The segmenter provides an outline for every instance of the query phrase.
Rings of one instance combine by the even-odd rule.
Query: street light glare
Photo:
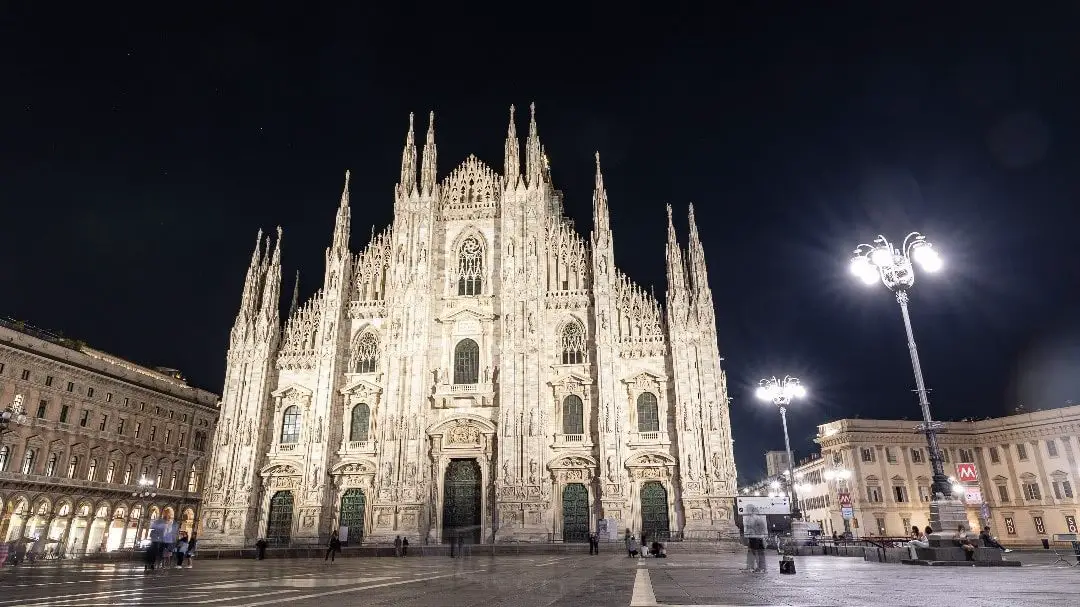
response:
[[[870,260],[873,265],[880,267],[887,267],[893,263],[893,253],[888,247],[880,247],[873,250],[870,254]]]
[[[763,400],[772,400],[772,395],[770,390],[763,386],[759,386],[755,391],[755,395],[758,399]]]
[[[942,268],[943,262],[941,258],[929,243],[918,243],[918,245],[913,247],[912,253],[912,257],[926,272],[937,272]]]
[[[878,281],[878,276],[876,272],[866,272],[858,276],[865,285],[875,285]]]
[[[793,395],[799,398],[805,397],[807,393],[806,388],[800,384],[796,384],[792,389]]]

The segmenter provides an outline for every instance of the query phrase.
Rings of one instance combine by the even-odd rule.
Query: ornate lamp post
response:
[[[9,431],[9,427],[12,423],[22,425],[26,420],[26,415],[22,409],[21,400],[10,405],[4,410],[0,412],[0,436]]]
[[[155,487],[155,483],[153,480],[143,477],[138,480],[137,484],[139,489],[131,494],[133,497],[145,499],[146,498],[151,498],[156,497]]]
[[[787,407],[794,398],[804,398],[807,390],[801,384],[798,378],[786,376],[781,381],[774,377],[761,380],[755,394],[761,400],[770,401],[779,408],[783,424],[785,445],[788,463],[788,481],[791,492],[792,512],[792,520],[800,520],[801,516],[795,486],[794,463],[786,420],[786,413]]]
[[[935,499],[948,500],[954,491],[944,470],[937,439],[937,431],[942,425],[932,420],[928,399],[908,309],[908,291],[915,282],[914,264],[918,264],[923,270],[931,273],[939,271],[943,265],[942,260],[923,235],[912,231],[903,241],[898,249],[882,235],[877,236],[872,244],[861,244],[855,250],[851,265],[852,272],[868,285],[880,282],[893,292],[900,306],[923,419],[919,429],[924,432],[930,451],[930,460],[933,474],[932,491]]]

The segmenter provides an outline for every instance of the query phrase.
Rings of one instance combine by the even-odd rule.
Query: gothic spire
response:
[[[687,278],[681,249],[678,242],[672,218],[672,209],[671,204],[666,205],[668,223],[667,228],[666,261],[669,307],[671,302],[676,299],[685,299],[687,294]]]
[[[700,239],[695,217],[693,204],[689,204],[689,223],[690,239],[688,247],[688,258],[690,274],[694,289],[699,292],[709,289],[707,273],[703,248]]]
[[[526,143],[526,176],[527,182],[530,187],[538,185],[542,180],[546,172],[546,164],[543,153],[538,134],[535,112],[535,103],[530,103],[530,113],[529,134]]]
[[[261,253],[261,249],[263,232],[260,227],[258,231],[255,245],[250,264],[246,274],[238,320],[251,318],[256,308],[262,274],[261,269],[263,263]]]
[[[429,115],[429,123],[423,153],[421,173],[421,193],[425,195],[429,195],[433,193],[436,184],[437,176],[437,151],[435,142],[434,121],[434,113],[432,110]]]
[[[298,269],[295,276],[294,285],[291,302],[288,314],[288,318],[291,318],[294,314],[298,306],[299,290],[299,282],[300,272]]]
[[[350,229],[351,213],[349,201],[350,197],[349,185],[350,179],[350,171],[346,169],[345,176],[345,181],[338,210],[336,216],[331,248],[336,256],[341,257],[348,254],[348,250],[350,235]]]
[[[409,126],[402,155],[401,168],[401,174],[399,183],[402,194],[406,196],[412,193],[416,187],[416,168],[417,152],[415,143],[414,126],[414,114],[410,112],[409,117]]]
[[[505,145],[504,166],[504,171],[506,183],[509,187],[515,187],[520,177],[520,145],[516,134],[515,115],[515,107],[511,104],[509,123]]]
[[[279,315],[281,275],[281,248],[282,228],[277,226],[277,238],[274,249],[267,266],[264,276],[261,305],[260,306],[260,322],[267,322],[265,326],[269,327],[271,320],[275,328],[279,321]]]
[[[610,220],[607,196],[600,164],[600,156],[598,150],[595,154],[596,169],[593,202],[593,226],[595,234],[599,237],[602,235],[606,236],[610,236]]]

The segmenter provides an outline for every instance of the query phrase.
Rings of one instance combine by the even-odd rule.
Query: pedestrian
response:
[[[255,546],[257,551],[256,558],[257,560],[261,560],[265,559],[266,554],[267,542],[264,538],[260,538],[256,541]]]
[[[338,531],[333,531],[328,542],[326,555],[324,558],[324,562],[329,559],[330,563],[333,565],[336,553],[340,551],[341,545],[339,538]]]
[[[402,539],[400,535],[397,535],[395,538],[393,543],[396,557],[402,557]]]
[[[402,538],[402,555],[400,556],[404,557],[407,556],[407,551],[409,546],[409,542],[406,536],[405,538]]]
[[[589,537],[590,555],[598,555],[598,548],[599,542],[597,533],[591,533]]]
[[[197,532],[193,531],[188,541],[188,545],[186,557],[186,564],[187,568],[192,568],[192,560],[196,553],[197,536]]]
[[[753,556],[754,565],[752,571],[755,573],[767,573],[767,566],[765,556],[765,542],[764,538],[758,537],[751,537],[748,541],[748,547]]]
[[[991,534],[991,530],[989,526],[985,526],[979,536],[984,546],[988,547],[997,548],[1005,553],[1009,553],[1013,550],[1003,547]]]
[[[918,536],[908,542],[909,554],[912,560],[918,560],[917,548],[921,548],[925,549],[930,547],[928,536],[933,532],[932,528],[929,526],[925,527],[924,533],[920,533],[916,525],[912,527],[913,534],[918,534]]]
[[[163,540],[166,524],[163,518],[157,517],[151,521],[149,536],[151,542],[144,556],[144,571],[154,570],[157,566],[163,547]]]
[[[635,535],[631,534],[626,540],[626,546],[628,553],[628,557],[637,557],[639,554],[639,545]]]
[[[188,549],[187,533],[182,531],[181,531],[173,547],[173,554],[175,562],[174,568],[182,568],[185,556]]]
[[[10,548],[8,542],[0,542],[0,567],[1,569],[7,559],[9,552]]]

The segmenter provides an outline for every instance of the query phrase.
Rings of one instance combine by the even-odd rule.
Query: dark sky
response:
[[[615,6],[443,3],[439,7],[319,8],[317,3],[279,3],[289,9],[221,8],[204,12],[190,5],[76,9],[38,2],[7,4],[0,14],[0,197],[4,227],[0,257],[1,313],[51,328],[139,362],[181,368],[195,385],[220,392],[227,343],[256,229],[283,225],[286,273],[301,267],[303,296],[317,289],[345,168],[353,169],[353,250],[389,222],[408,112],[436,111],[441,177],[471,153],[500,168],[508,105],[537,102],[540,133],[569,212],[583,232],[589,229],[594,149],[601,153],[611,202],[617,264],[662,297],[664,285],[664,202],[675,204],[684,244],[686,204],[695,202],[714,290],[720,345],[729,373],[738,466],[747,478],[763,469],[762,451],[783,445],[778,414],[752,398],[752,388],[762,375],[797,373],[810,388],[812,398],[792,408],[792,435],[798,452],[807,453],[816,424],[844,416],[918,418],[899,310],[884,287],[865,288],[846,272],[850,250],[881,232],[898,239],[912,229],[926,233],[947,260],[945,273],[921,277],[912,296],[912,312],[935,414],[945,419],[999,415],[1020,404],[1048,409],[1080,396],[1076,241],[1072,233],[1080,187],[1080,108],[1075,4],[1039,2],[997,11],[994,3],[748,3],[679,9],[676,3]]]

